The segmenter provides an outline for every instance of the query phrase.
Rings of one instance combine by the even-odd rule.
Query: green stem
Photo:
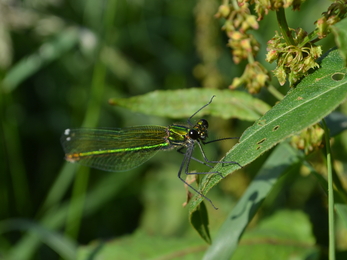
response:
[[[232,0],[232,4],[235,10],[239,10],[240,8],[238,5],[238,4],[237,0]]]
[[[267,88],[270,93],[276,98],[279,100],[282,100],[284,98],[283,94],[276,89],[273,85],[269,85]]]
[[[286,19],[285,13],[283,8],[280,8],[276,13],[277,20],[280,28],[281,33],[283,36],[285,40],[288,45],[295,45],[295,43],[291,35]]]
[[[249,52],[248,55],[248,63],[250,64],[254,63],[254,58],[252,52]]]
[[[331,159],[330,138],[329,130],[324,119],[322,121],[323,128],[325,133],[324,136],[325,136],[326,156],[327,165],[328,183],[328,205],[329,227],[329,260],[335,260],[335,237],[334,226],[335,228],[334,221],[334,206],[333,185],[332,160]]]
[[[13,92],[0,93],[0,117],[2,120],[0,123],[0,137],[1,135],[0,145],[1,149],[0,156],[4,161],[0,165],[0,172],[3,173],[0,179],[0,189],[2,194],[0,197],[0,202],[2,206],[0,212],[3,216],[9,215],[10,201],[8,195],[13,193],[15,203],[13,204],[16,208],[17,212],[23,217],[32,212],[32,206],[30,196],[30,192],[28,184],[29,182],[27,177],[28,175],[25,168],[22,148],[24,144],[21,144],[19,130],[19,125],[17,121],[17,114],[7,108],[14,106],[12,95]]]

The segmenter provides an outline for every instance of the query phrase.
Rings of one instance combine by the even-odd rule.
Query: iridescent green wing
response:
[[[61,138],[61,142],[65,152],[65,157],[67,161],[73,162],[77,162],[83,165],[107,171],[124,171],[132,169],[140,165],[151,158],[157,151],[170,148],[170,144],[166,141],[168,133],[166,127],[158,126],[139,126],[137,127],[131,127],[120,129],[90,129],[86,128],[74,129],[66,129]]]

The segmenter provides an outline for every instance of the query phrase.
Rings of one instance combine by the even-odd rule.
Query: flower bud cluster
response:
[[[347,9],[347,0],[337,0],[332,4],[331,4],[327,11],[322,13],[323,16],[315,22],[317,30],[318,30],[317,34],[319,39],[325,38],[330,32],[330,26],[333,25],[338,22],[342,19],[346,17]]]
[[[222,28],[226,33],[229,39],[227,45],[232,49],[233,61],[238,65],[243,59],[247,59],[251,62],[246,67],[242,76],[238,78],[234,78],[230,88],[234,89],[244,84],[250,93],[258,93],[262,87],[267,85],[270,78],[268,71],[258,62],[253,62],[253,57],[256,56],[259,50],[260,46],[254,36],[246,32],[251,29],[258,29],[259,27],[256,17],[250,13],[247,1],[240,1],[232,0],[232,4],[227,0],[222,4],[215,16],[218,18],[224,18],[225,22]]]
[[[230,1],[225,1],[220,7],[215,17],[220,18],[224,18],[226,19],[223,27],[222,28],[226,33],[229,39],[228,46],[232,48],[233,59],[236,64],[240,63],[243,59],[247,59],[249,54],[255,56],[259,50],[259,44],[252,35],[251,35],[246,32],[250,29],[258,29],[259,26],[255,16],[250,14],[250,11],[247,3],[237,5],[236,7],[228,2]]]
[[[312,42],[307,42],[304,46],[300,46],[307,34],[305,31],[300,28],[296,30],[291,29],[292,33],[292,38],[294,41],[294,45],[288,45],[284,40],[276,31],[276,35],[268,42],[268,51],[266,61],[271,62],[277,60],[277,68],[273,71],[278,80],[281,85],[284,85],[287,77],[291,86],[294,84],[300,79],[308,73],[309,69],[319,67],[315,60],[322,55],[322,50],[320,46],[315,46]]]
[[[298,148],[296,149],[304,150],[305,154],[307,154],[311,153],[316,150],[317,150],[323,147],[324,130],[317,124],[314,125],[300,132],[299,134],[295,135],[291,138],[291,142],[292,146]]]
[[[254,1],[255,5],[255,10],[258,15],[258,20],[262,20],[265,14],[266,16],[270,10],[273,11],[277,11],[281,8],[287,8],[291,6],[293,7],[293,10],[299,10],[300,6],[305,0],[251,0],[252,4]]]
[[[268,72],[259,62],[255,61],[255,62],[247,64],[244,72],[242,76],[234,78],[233,82],[232,83],[229,87],[230,89],[234,89],[243,84],[245,85],[249,92],[249,93],[253,94],[258,93],[261,89],[263,87],[267,85],[270,80],[270,77]]]

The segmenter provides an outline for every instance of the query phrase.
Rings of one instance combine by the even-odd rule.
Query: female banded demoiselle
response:
[[[190,121],[197,113],[210,104],[215,96],[213,96],[210,101],[198,110],[187,120],[188,126],[177,124],[173,124],[167,127],[161,126],[137,126],[118,129],[92,129],[86,128],[66,129],[61,138],[61,142],[65,152],[65,159],[70,162],[76,162],[83,165],[107,171],[117,172],[130,170],[137,167],[145,162],[155,155],[159,151],[166,151],[174,149],[183,154],[184,157],[178,172],[178,178],[193,190],[210,202],[212,206],[216,209],[211,200],[205,196],[185,181],[181,176],[182,170],[187,174],[207,174],[216,173],[223,177],[221,173],[217,172],[199,172],[189,173],[189,166],[191,159],[208,166],[212,168],[208,163],[223,163],[236,164],[242,167],[239,163],[232,161],[212,161],[208,160],[201,145],[228,139],[236,139],[236,137],[230,137],[210,141],[206,141],[208,134],[208,122],[204,119],[200,119],[195,125]],[[199,147],[204,161],[192,157],[193,150],[196,145]]]

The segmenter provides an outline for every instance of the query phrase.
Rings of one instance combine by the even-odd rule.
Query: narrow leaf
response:
[[[198,116],[200,117],[207,114],[224,118],[224,119],[237,118],[249,121],[254,121],[270,109],[269,105],[245,92],[213,89],[203,89],[194,88],[190,89],[178,90],[155,91],[144,95],[127,98],[116,98],[109,100],[110,104],[120,106],[135,111],[151,115],[173,118],[188,118],[211,99],[212,95],[216,97],[211,104],[199,112]]]

